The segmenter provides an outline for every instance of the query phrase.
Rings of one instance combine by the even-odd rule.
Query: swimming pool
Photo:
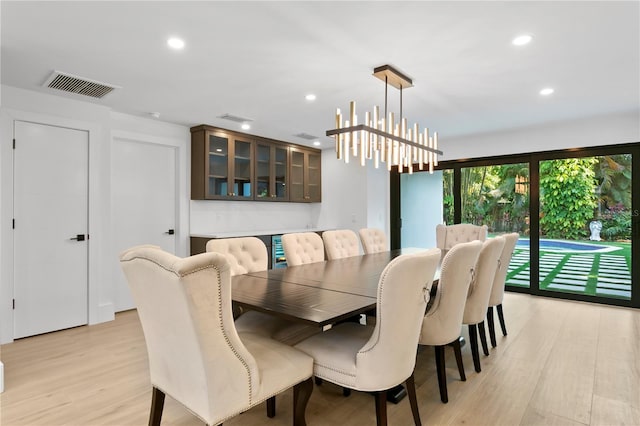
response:
[[[570,253],[605,253],[618,250],[621,248],[619,247],[610,246],[604,245],[599,245],[587,243],[561,240],[540,239],[540,250],[551,252]],[[519,239],[516,245],[516,248],[523,249],[529,249],[529,239]]]

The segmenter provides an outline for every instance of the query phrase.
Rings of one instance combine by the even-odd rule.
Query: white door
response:
[[[159,246],[165,250],[175,254],[176,246],[176,232],[175,227],[177,206],[176,187],[176,148],[171,146],[114,138],[112,146],[112,224],[115,245],[114,260],[114,308],[116,312],[134,308],[134,304],[126,281],[118,261],[118,255],[123,250],[136,245],[151,244]]]
[[[88,211],[88,132],[79,130],[26,122],[16,121],[14,131],[16,144],[14,152],[14,268],[14,337],[19,338],[86,324],[88,323]]]

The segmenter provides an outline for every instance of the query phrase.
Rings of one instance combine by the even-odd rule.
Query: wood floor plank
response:
[[[442,405],[439,396],[432,347],[420,349],[417,358],[415,377],[420,412],[424,425],[486,425],[504,424],[576,426],[584,425],[640,424],[640,347],[640,311],[636,310],[541,298],[521,294],[507,293],[504,302],[505,314],[509,335],[504,338],[498,330],[498,345],[488,357],[481,356],[482,373],[474,372],[469,346],[463,347],[463,357],[468,381],[460,382],[453,354],[447,350],[447,373],[450,402]],[[0,348],[0,356],[5,365],[5,393],[0,394],[0,425],[5,426],[111,425],[116,426],[147,424],[151,399],[146,348],[136,311],[117,314],[115,321],[94,326],[82,327],[16,341]],[[374,400],[370,394],[355,392],[345,398],[340,387],[327,383],[315,387],[307,409],[307,422],[310,426],[333,425],[359,426],[375,424]],[[267,425],[271,426],[290,425],[292,416],[292,390],[277,396],[277,416],[267,419],[264,403],[226,422],[225,426]],[[162,425],[198,425],[203,424],[182,405],[167,396]],[[388,404],[389,425],[409,425],[413,423],[407,398],[398,404]],[[461,332],[468,338],[466,328]]]

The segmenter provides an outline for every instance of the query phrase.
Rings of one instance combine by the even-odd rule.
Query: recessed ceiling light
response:
[[[244,130],[248,130],[252,127],[247,123],[243,123],[241,126],[242,129]]]
[[[312,101],[316,100],[316,95],[314,94],[307,94],[305,97],[306,100],[308,101]]]
[[[313,145],[316,146],[320,146],[321,144],[321,142],[317,140],[313,142]]]
[[[539,91],[540,95],[547,96],[552,94],[553,92],[554,94],[554,89],[552,88],[545,88]]]
[[[519,36],[518,36],[512,40],[512,44],[518,46],[526,45],[527,44],[531,42],[533,38],[533,36],[528,34],[524,34]]]
[[[173,49],[179,50],[184,48],[185,44],[185,43],[182,39],[174,37],[172,37],[167,40],[167,45]]]

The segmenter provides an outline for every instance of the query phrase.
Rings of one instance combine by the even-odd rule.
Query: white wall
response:
[[[302,230],[317,227],[317,214],[313,213],[319,209],[319,205],[314,203],[266,202],[246,201],[190,200],[191,216],[191,234],[217,235],[223,233],[247,232],[268,233],[291,230]]]
[[[444,154],[440,160],[451,160],[537,152],[572,148],[640,142],[640,111],[632,111],[623,113],[569,121],[550,123],[498,132],[478,134],[459,137],[446,138],[446,132],[439,137]]]
[[[19,89],[2,85],[0,116],[0,224],[11,224],[13,208],[13,173],[12,154],[13,123],[16,119],[85,130],[89,131],[89,233],[91,237],[89,248],[89,320],[91,324],[113,319],[113,290],[111,280],[111,263],[116,255],[112,247],[111,234],[110,193],[111,169],[110,157],[112,136],[117,135],[151,143],[164,143],[177,146],[179,151],[179,195],[180,203],[177,228],[179,232],[178,254],[183,255],[187,253],[189,220],[188,213],[188,179],[190,152],[190,138],[188,128],[129,115],[116,113],[101,105]],[[0,344],[13,340],[13,318],[11,304],[13,297],[13,232],[5,226],[0,226]]]

